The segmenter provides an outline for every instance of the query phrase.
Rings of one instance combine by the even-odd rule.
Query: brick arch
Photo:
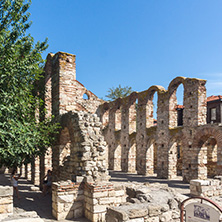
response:
[[[174,127],[178,126],[178,114],[176,108],[177,104],[178,106],[177,99],[176,93],[179,86],[180,85],[182,84],[183,85],[183,89],[184,91],[186,90],[186,86],[185,82],[186,78],[182,77],[177,77],[171,81],[168,87],[168,94],[169,112],[169,123],[170,127]],[[184,97],[183,95],[183,99],[184,101]]]
[[[197,178],[201,179],[205,179],[209,176],[212,176],[212,172],[215,175],[221,175],[222,157],[222,130],[217,127],[213,126],[208,126],[206,127],[200,127],[197,131],[194,136],[194,140],[192,146],[194,148],[196,148],[196,152],[194,154],[198,162],[198,166],[196,170]],[[213,161],[214,165],[215,166],[212,166],[208,163],[210,155],[209,151],[209,147],[205,145],[207,141],[210,137],[213,137],[216,141],[215,145],[217,145],[216,156],[216,161]]]
[[[102,127],[104,128],[108,125],[109,121],[109,113],[110,109],[109,104],[110,103],[106,102],[102,104],[99,108],[100,112],[99,110],[100,116],[99,114],[100,118],[100,119],[102,123]]]
[[[173,79],[170,83],[168,87],[168,91],[170,95],[177,89],[180,84],[184,84],[183,85],[185,89],[185,83],[184,85],[186,78],[184,77],[177,77]]]
[[[211,126],[213,127],[206,126],[208,127],[203,128],[202,126],[200,129],[199,128],[195,134],[194,139],[192,145],[194,147],[199,147],[202,140],[206,138],[206,140],[209,136],[213,136],[216,140],[218,145],[219,144],[222,144],[222,129],[215,129],[215,127]]]
[[[153,95],[154,97],[155,92],[157,92],[158,97],[160,93],[165,93],[166,91],[164,87],[158,85],[154,85],[150,87],[146,90],[142,92],[138,93],[138,100],[139,98],[142,102],[143,100],[143,103],[147,103],[148,100],[153,100]]]
[[[69,133],[70,139],[73,143],[74,141],[74,128],[75,122],[73,120],[72,116],[72,112],[67,112],[69,113],[64,114],[61,118],[59,122],[61,127],[59,135],[60,137],[61,131],[65,128],[67,128]]]
[[[142,162],[145,176],[146,175],[153,175],[156,168],[157,162],[157,152],[156,135],[154,134],[150,136],[149,136],[146,142],[146,146],[144,148],[142,152],[143,152],[142,158],[143,156]]]
[[[165,87],[155,85],[153,86],[152,86],[147,90],[140,93],[138,93],[138,104],[137,115],[141,121],[141,123],[139,124],[143,125],[145,122],[147,128],[153,126],[153,98],[155,93],[157,93],[157,104],[158,102],[159,96],[161,93],[165,93],[167,91],[163,88]],[[144,126],[142,126],[142,127],[146,127]],[[157,108],[158,110],[158,105]]]
[[[170,137],[168,151],[168,164],[170,164],[168,167],[168,174],[170,179],[172,179],[178,176],[181,176],[182,174],[182,163],[183,153],[182,144],[183,133],[181,129],[180,131]],[[179,154],[178,153],[178,145],[180,145]]]
[[[128,161],[128,172],[135,173],[136,171],[136,140],[135,135],[134,137],[130,139],[129,144],[128,159],[127,157]]]

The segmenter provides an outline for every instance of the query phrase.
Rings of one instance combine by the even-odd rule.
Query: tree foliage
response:
[[[133,92],[132,87],[124,86],[126,87],[121,87],[120,83],[118,87],[115,87],[109,88],[108,93],[105,97],[107,97],[109,101],[112,101],[116,99],[125,97],[129,95]]]
[[[41,78],[43,60],[41,54],[47,47],[47,40],[35,44],[32,36],[26,33],[31,24],[28,11],[31,1],[21,0],[0,0],[0,86],[0,165],[4,165],[10,167],[16,167],[26,162],[29,162],[32,158],[45,152],[45,148],[51,144],[51,137],[48,135],[56,130],[57,126],[54,124],[50,124],[50,120],[45,120],[40,122],[36,120],[35,115],[36,110],[44,103],[38,96],[33,94],[34,90],[34,83]]]

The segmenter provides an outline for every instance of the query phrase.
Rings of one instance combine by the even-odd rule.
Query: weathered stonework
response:
[[[44,98],[48,116],[54,115],[56,120],[62,125],[55,145],[49,149],[46,155],[33,162],[31,172],[31,165],[26,166],[26,177],[36,183],[43,177],[48,169],[53,169],[53,181],[57,183],[53,184],[53,214],[58,220],[84,215],[92,221],[105,221],[105,207],[124,202],[124,194],[120,198],[110,183],[107,169],[153,176],[155,174],[160,178],[172,179],[182,175],[184,181],[189,181],[193,179],[204,179],[222,174],[222,126],[214,124],[206,124],[206,95],[205,80],[193,78],[178,77],[172,80],[166,90],[161,86],[153,86],[142,92],[134,92],[129,96],[110,102],[105,102],[97,97],[76,80],[75,56],[67,53],[60,52],[48,55],[45,67],[45,78],[44,87],[46,91]],[[178,126],[178,119],[176,91],[181,84],[184,88],[183,101],[183,125]],[[157,123],[154,125],[153,106],[153,97],[157,92]],[[157,222],[161,214],[154,215],[152,220]],[[136,220],[141,221],[147,218],[145,214]],[[110,192],[103,191],[102,183]],[[97,192],[100,197],[94,197]],[[65,184],[61,181],[70,181]],[[77,199],[80,194],[81,200]]]
[[[166,186],[160,185],[161,184],[155,185],[141,185],[133,186],[129,184],[125,186],[128,197],[127,198],[127,203],[124,203],[117,207],[108,207],[106,215],[106,222],[112,222],[116,221],[121,222],[125,221],[128,222],[158,222],[162,221],[171,222],[180,222],[180,205],[187,197],[183,195],[179,194],[175,192],[171,189]]]
[[[209,197],[218,196],[222,195],[222,189],[221,176],[220,176],[216,179],[198,180],[191,180],[190,183],[190,195],[195,197],[196,196]]]
[[[76,181],[76,176],[82,176],[88,182],[95,182],[106,181],[109,179],[108,172],[106,166],[107,158],[106,160],[107,146],[100,129],[101,124],[96,114],[92,114],[82,111],[78,112],[70,112],[62,115],[60,121],[61,129],[56,144],[52,147],[53,151],[53,180],[56,181],[65,180],[69,180]]]
[[[13,187],[7,186],[0,186],[0,221],[9,216],[13,214]]]

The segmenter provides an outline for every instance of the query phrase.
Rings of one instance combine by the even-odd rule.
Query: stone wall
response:
[[[98,183],[90,184],[86,183],[85,186],[84,194],[85,198],[84,213],[85,217],[89,219],[90,221],[94,222],[101,221],[105,221],[105,216],[107,209],[107,207],[114,206],[118,206],[121,204],[126,202],[126,198],[125,187],[120,185],[118,185],[114,186],[111,182],[106,183],[102,182],[103,183]]]
[[[222,138],[222,134],[221,127],[214,125],[206,125],[206,95],[205,80],[191,78],[177,77],[171,81],[167,90],[160,86],[152,86],[147,90],[139,93],[135,92],[124,98],[120,98],[114,101],[101,104],[98,108],[97,112],[100,117],[104,130],[104,136],[109,148],[109,164],[108,168],[112,170],[118,170],[126,172],[132,172],[145,175],[152,175],[157,172],[157,177],[172,179],[182,174],[184,182],[196,178],[203,179],[207,177],[211,177],[221,174],[222,160],[221,149],[219,145]],[[183,85],[184,90],[183,103],[183,126],[178,126],[177,119],[177,103],[176,92],[179,85]],[[157,105],[157,123],[154,127],[153,114],[153,98],[155,92],[158,96]],[[213,145],[208,141],[214,139]]]
[[[58,220],[69,219],[82,217],[84,214],[84,188],[83,184],[79,183],[74,183],[70,181],[66,181],[65,183],[64,181],[62,182],[53,183],[52,188],[52,215]]]
[[[106,222],[143,222],[147,221],[152,222],[157,222],[164,221],[179,222],[180,220],[180,206],[183,200],[187,199],[187,197],[176,192],[169,188],[165,185],[157,184],[148,184],[144,185],[132,184],[128,184],[126,187],[126,192],[128,196],[127,199],[127,203],[124,203],[117,207],[108,207],[106,215]]]
[[[108,182],[102,183],[72,182],[71,181],[53,183],[52,190],[52,208],[53,216],[58,220],[78,218],[84,216],[93,222],[105,221],[106,208],[110,206],[117,206],[122,203],[126,202],[126,195],[124,186],[118,185],[114,186],[113,184]]]
[[[96,114],[91,114],[83,111],[81,112],[70,112],[65,114],[61,116],[60,122],[61,128],[56,144],[52,147],[53,151],[53,180],[56,181],[65,180],[69,180],[76,181],[75,176],[84,176],[87,182],[102,181],[106,181],[109,179],[108,172],[106,167],[107,157],[107,151],[108,149],[100,128],[101,124]]]
[[[218,196],[222,195],[222,177],[220,176],[215,178],[217,178],[217,179],[199,180],[191,180],[190,183],[190,195],[192,196],[196,196],[209,197]]]
[[[5,218],[13,214],[13,187],[9,186],[0,186],[0,221]]]

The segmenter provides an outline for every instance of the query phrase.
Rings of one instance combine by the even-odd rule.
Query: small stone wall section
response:
[[[84,214],[84,192],[83,188],[84,188],[83,184],[79,183],[73,183],[70,181],[65,181],[67,182],[63,182],[53,183],[52,188],[52,215],[58,220],[67,219],[78,218],[83,216]]]
[[[217,179],[199,180],[191,180],[190,183],[190,195],[193,196],[211,197],[216,196],[222,195],[222,177],[220,176],[217,177]]]
[[[93,183],[91,184],[83,182],[81,183],[74,183],[70,181],[63,182],[53,183],[52,190],[52,212],[54,217],[58,220],[78,218],[84,216],[93,222],[105,221],[106,208],[112,206],[117,206],[121,203],[126,202],[126,195],[125,190],[123,186],[115,186],[111,183]]]
[[[107,208],[107,207],[114,206],[118,206],[122,203],[126,203],[126,195],[124,186],[115,186],[111,183],[104,183],[90,184],[86,183],[85,186],[84,194],[85,198],[85,217],[89,219],[90,221],[94,222],[101,221],[105,221],[105,216]]]
[[[9,186],[0,186],[0,221],[8,216],[13,214],[13,188]]]

